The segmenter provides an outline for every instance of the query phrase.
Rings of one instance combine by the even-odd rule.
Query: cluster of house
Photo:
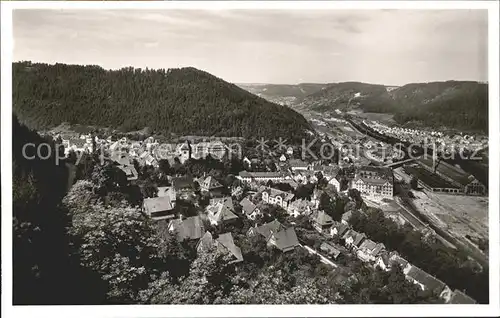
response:
[[[372,241],[363,234],[351,229],[348,223],[352,212],[343,213],[341,222],[335,222],[328,214],[318,209],[322,190],[315,190],[310,200],[296,199],[292,193],[261,185],[256,192],[251,192],[238,203],[234,203],[231,196],[221,196],[220,190],[222,186],[217,180],[210,176],[196,180],[199,184],[202,192],[210,193],[212,197],[203,214],[185,218],[175,211],[177,199],[188,199],[194,196],[194,179],[190,177],[172,177],[172,187],[159,187],[157,197],[144,199],[143,211],[155,220],[168,220],[168,230],[176,234],[179,240],[197,240],[197,251],[201,252],[213,248],[230,256],[230,262],[241,262],[243,258],[240,248],[236,246],[231,233],[224,233],[214,238],[213,234],[204,230],[203,219],[212,225],[227,224],[235,221],[240,217],[235,208],[235,204],[239,204],[243,216],[253,220],[264,213],[264,205],[273,205],[281,207],[291,216],[306,215],[310,220],[314,229],[323,234],[342,238],[345,243],[344,247],[324,242],[319,249],[335,260],[347,249],[353,252],[362,261],[388,271],[394,266],[401,266],[406,278],[426,290],[436,291],[448,302],[475,302],[460,291],[451,291],[444,283],[409,263],[394,252],[388,252],[383,244]],[[363,193],[380,197],[392,197],[392,175],[387,168],[366,167],[357,171],[351,183]],[[251,227],[246,236],[261,236],[268,246],[273,246],[284,252],[291,251],[300,245],[294,228],[285,226],[276,220],[268,223]],[[252,182],[266,180],[276,180],[276,173],[246,173],[242,175],[242,180]],[[295,172],[304,168],[302,164],[293,164]]]
[[[78,136],[74,134],[58,134],[53,137],[60,137],[65,148],[65,155],[68,155],[71,151],[92,153],[94,146],[109,152],[111,156],[116,156],[117,153],[126,154],[132,159],[136,160],[142,165],[158,166],[159,159],[167,159],[172,166],[175,162],[175,158],[179,159],[180,163],[183,163],[190,158],[197,159],[205,158],[209,155],[216,159],[222,159],[227,152],[227,148],[225,144],[218,140],[205,142],[192,143],[188,141],[181,143],[170,144],[168,143],[160,143],[153,137],[149,137],[142,141],[137,141],[129,140],[126,136],[115,141],[112,136],[102,138],[88,134],[82,134]]]
[[[385,271],[389,271],[396,266],[400,267],[407,280],[417,285],[423,290],[429,290],[436,293],[448,303],[476,303],[473,299],[458,290],[453,291],[443,282],[419,268],[411,264],[395,252],[390,252],[386,250],[384,244],[375,242],[367,237],[364,233],[360,233],[350,228],[348,223],[350,216],[349,211],[342,216],[342,222],[337,222],[333,221],[330,216],[321,211],[313,214],[312,222],[314,228],[320,232],[330,236],[342,238],[346,248],[355,254],[360,261],[368,263],[375,268],[379,268]],[[323,242],[320,248],[324,252],[330,257],[335,260],[345,251],[342,246],[337,246],[334,244]]]
[[[364,166],[357,169],[353,177],[345,176],[345,183],[343,178],[339,173],[339,168],[334,166],[310,165],[305,165],[304,163],[290,160],[290,171],[283,170],[275,172],[252,172],[244,171],[240,172],[237,178],[242,181],[246,182],[255,188],[259,185],[265,184],[270,181],[277,183],[287,183],[296,189],[296,185],[302,184],[310,182],[313,183],[318,181],[316,174],[319,172],[325,177],[328,183],[334,187],[337,192],[341,192],[350,189],[356,189],[364,196],[374,199],[390,199],[393,197],[394,177],[391,169],[386,167]],[[269,194],[274,202],[275,191]],[[281,200],[277,197],[276,200]]]
[[[451,136],[438,131],[427,131],[394,126],[393,128],[375,121],[370,121],[364,120],[363,123],[370,128],[379,133],[388,136],[396,138],[402,141],[418,144],[423,143],[434,144],[434,143],[444,148],[455,149],[468,149],[472,151],[482,149],[488,146],[488,138],[483,136],[464,135],[458,134]]]

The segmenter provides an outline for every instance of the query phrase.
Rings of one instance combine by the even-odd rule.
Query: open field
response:
[[[484,197],[439,194],[423,191],[425,192],[414,191],[416,198],[414,202],[419,211],[427,216],[438,226],[446,230],[451,234],[460,239],[465,241],[465,235],[478,236],[485,239],[488,239],[488,198]]]
[[[380,122],[380,123],[388,125],[393,125],[397,123],[393,120],[394,115],[393,114],[385,113],[374,113],[366,112],[368,113],[360,112],[356,112],[355,115],[359,117],[363,118],[367,120]]]

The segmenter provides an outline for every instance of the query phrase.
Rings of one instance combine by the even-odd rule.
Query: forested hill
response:
[[[385,86],[358,82],[344,82],[340,83],[330,84],[323,89],[308,96],[302,101],[301,106],[319,111],[327,111],[336,109],[340,109],[344,110],[359,107],[368,112],[390,112],[394,111],[394,102]]]
[[[36,129],[48,128],[67,122],[75,124],[92,125],[115,128],[127,131],[138,130],[149,126],[155,133],[186,135],[201,135],[259,137],[273,138],[282,137],[297,139],[302,138],[310,127],[304,117],[291,109],[271,103],[208,73],[192,68],[149,70],[126,68],[118,70],[105,70],[98,66],[88,66],[57,64],[53,65],[19,62],[13,64],[13,103],[14,111],[25,124]]]
[[[488,84],[469,81],[447,81],[445,82],[413,83],[398,87],[392,87],[354,82],[348,82],[332,84],[321,90],[308,96],[296,107],[304,109],[310,109],[318,111],[331,111],[335,109],[348,110],[358,108],[366,112],[395,113],[394,119],[402,124],[412,122],[426,126],[445,127],[466,130],[488,131]]]

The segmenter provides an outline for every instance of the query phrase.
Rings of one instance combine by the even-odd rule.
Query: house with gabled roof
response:
[[[281,207],[286,210],[287,210],[289,205],[292,201],[294,197],[294,194],[276,189],[268,187],[266,187],[261,191],[262,199],[265,203],[277,205]]]
[[[231,259],[230,263],[234,263],[243,261],[243,258],[241,250],[238,246],[235,245],[232,235],[229,231],[228,233],[220,234],[216,240],[215,239],[215,244],[217,248],[217,250],[228,254],[232,256],[232,261]]]
[[[200,190],[205,193],[209,193],[213,195],[217,196],[222,194],[223,186],[220,182],[217,181],[214,177],[210,176],[209,176],[200,182]]]
[[[338,193],[343,190],[342,187],[342,177],[337,172],[337,174],[328,178],[328,184],[332,185],[336,191]]]
[[[189,240],[196,240],[201,238],[204,233],[204,229],[202,221],[200,217],[198,216],[189,217],[184,219],[181,215],[178,219],[171,220],[168,226],[168,231],[172,233],[176,233],[178,238],[180,241]]]
[[[212,235],[208,230],[203,236],[198,243],[196,248],[198,253],[201,253],[213,250],[215,248],[217,251],[231,256],[230,264],[243,261],[243,258],[241,250],[238,246],[235,245],[231,232],[221,234],[214,240]]]
[[[402,257],[396,252],[391,252],[389,255],[389,264],[390,264],[389,268],[396,266],[398,267],[403,271],[411,266],[411,265],[407,260]]]
[[[262,215],[261,214],[260,210],[247,196],[240,201],[240,205],[242,209],[242,212],[246,215],[248,219],[255,220],[255,219],[258,215]]]
[[[267,241],[271,234],[271,232],[277,232],[285,228],[279,221],[275,219],[275,220],[272,221],[264,224],[260,226],[256,225],[248,230],[247,235],[248,236],[262,235],[266,240]]]
[[[350,229],[352,230],[349,230],[344,234],[343,238],[345,241],[345,245],[348,247],[358,248],[361,244],[366,238],[366,235],[363,233],[359,233],[354,230]]]
[[[330,230],[330,235],[332,236],[336,236],[343,237],[344,234],[348,231],[349,227],[347,224],[343,223],[337,223],[333,225]]]
[[[310,215],[316,208],[315,204],[307,200],[303,199],[299,199],[299,200],[292,201],[288,207],[287,212],[291,215],[295,217],[297,217],[300,215]]]
[[[390,254],[386,251],[384,250],[375,258],[374,265],[375,268],[379,268],[385,271],[389,271],[391,267],[390,258]]]
[[[206,231],[203,236],[202,236],[198,242],[196,247],[197,253],[207,252],[211,250],[212,249],[214,244],[213,239],[213,237],[210,231]]]
[[[268,246],[274,246],[281,250],[281,251],[286,252],[294,249],[295,247],[300,246],[294,228],[292,227],[287,228],[277,220],[272,221],[267,223],[260,226],[256,226],[249,229],[247,233],[248,236],[262,235],[266,241]]]
[[[174,209],[174,205],[171,201],[169,196],[163,196],[161,197],[148,198],[144,199],[142,209],[147,215],[156,220],[175,218]]]
[[[377,257],[381,252],[385,250],[385,248],[384,244],[375,242],[370,239],[366,239],[361,244],[356,252],[357,256],[361,261],[366,262],[370,262],[375,261]]]
[[[226,197],[216,201],[216,203],[210,205],[206,208],[207,212],[208,218],[211,224],[216,225],[218,224],[230,222],[238,219],[238,217],[235,213],[233,202],[231,197]]]
[[[293,179],[295,182],[304,184],[309,183],[314,183],[318,182],[318,178],[316,176],[314,171],[308,170],[299,170],[295,172],[294,171]]]
[[[290,227],[277,232],[271,232],[271,235],[268,241],[268,245],[273,245],[279,249],[283,252],[287,252],[293,250],[300,245],[295,231],[293,227]]]
[[[312,214],[311,215],[312,225],[317,231],[321,233],[325,233],[328,232],[333,225],[334,223],[333,219],[327,213],[323,211],[316,211]]]
[[[421,269],[413,265],[406,267],[403,272],[408,280],[419,286],[423,290],[429,290],[438,294],[441,294],[446,287],[447,287],[445,283],[431,275],[427,273]]]

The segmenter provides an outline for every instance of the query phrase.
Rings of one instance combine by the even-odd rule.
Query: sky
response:
[[[287,84],[356,81],[389,85],[403,85],[408,83],[453,80],[468,80],[487,81],[488,27],[487,10],[247,10],[36,10],[18,9],[13,12],[14,42],[14,61],[29,60],[34,62],[100,65],[107,70],[130,66],[142,68],[173,68],[189,66],[198,68],[234,83],[264,83]]]

